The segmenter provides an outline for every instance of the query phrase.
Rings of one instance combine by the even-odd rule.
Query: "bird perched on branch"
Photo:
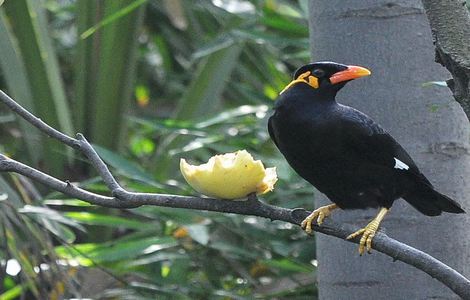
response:
[[[335,203],[315,209],[301,224],[307,233],[312,232],[312,222],[316,221],[319,225],[336,208],[351,209],[380,208],[377,216],[365,227],[350,235],[348,239],[361,236],[359,253],[370,252],[372,240],[381,222],[396,199],[402,198],[423,214],[430,216],[440,215],[443,211],[453,213],[465,213],[457,202],[435,190],[430,182],[420,171],[406,151],[383,129],[369,117],[356,109],[337,103],[335,99],[337,92],[351,80],[370,75],[370,71],[365,68],[357,66],[349,66],[332,62],[318,62],[303,66],[295,72],[294,80],[288,84],[280,94],[274,106],[274,113],[269,119],[268,128],[271,138],[294,170]]]

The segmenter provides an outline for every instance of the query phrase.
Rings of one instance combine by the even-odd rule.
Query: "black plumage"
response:
[[[464,212],[458,203],[435,190],[430,182],[420,171],[412,159],[399,143],[368,116],[353,108],[337,103],[335,99],[336,93],[349,81],[369,74],[367,69],[328,62],[318,62],[301,67],[294,75],[294,80],[280,95],[275,103],[273,115],[269,118],[268,127],[270,136],[295,171],[314,186],[342,209],[352,209],[374,207],[390,208],[395,200],[401,197],[422,213],[431,216],[439,215],[442,211],[459,214]]]

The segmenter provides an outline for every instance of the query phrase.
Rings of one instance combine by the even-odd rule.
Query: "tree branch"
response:
[[[0,172],[14,172],[20,174],[65,194],[95,205],[114,208],[132,208],[147,205],[210,211],[255,216],[287,222],[297,225],[310,213],[303,209],[288,209],[266,204],[253,195],[248,197],[245,201],[231,201],[197,197],[173,195],[130,192],[122,188],[111,173],[106,165],[83,135],[77,133],[77,139],[68,136],[51,127],[27,111],[2,91],[0,89],[0,100],[23,118],[43,132],[78,150],[87,157],[103,179],[113,196],[105,196],[87,191],[73,185],[69,182],[60,180],[24,164],[0,154]],[[379,231],[373,241],[373,248],[393,258],[420,269],[447,286],[458,295],[465,299],[470,299],[470,281],[448,266],[428,254],[390,238],[385,234]],[[314,226],[314,231],[344,239],[355,229],[348,225],[335,223],[327,219],[322,226]],[[358,244],[360,238],[356,238],[348,241]]]
[[[470,25],[470,14],[465,1],[449,0],[422,0],[423,5],[430,23],[436,49],[436,61],[444,66],[451,74],[453,78],[447,81],[449,87],[453,93],[455,100],[460,103],[468,118],[470,119]]]

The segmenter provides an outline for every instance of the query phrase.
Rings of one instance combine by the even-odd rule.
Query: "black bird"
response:
[[[311,223],[316,219],[319,225],[335,208],[348,209],[380,208],[379,213],[367,226],[350,235],[348,239],[361,235],[359,250],[361,256],[366,248],[370,253],[372,240],[382,220],[396,199],[402,198],[423,214],[430,216],[440,215],[443,211],[453,213],[465,213],[457,202],[435,190],[430,182],[420,171],[412,159],[399,143],[368,116],[353,108],[337,103],[335,99],[336,94],[348,82],[354,79],[370,75],[370,71],[362,67],[345,65],[332,62],[318,62],[303,66],[296,71],[292,82],[288,84],[280,94],[274,106],[274,113],[269,119],[268,128],[271,138],[294,170],[302,177],[327,196],[334,203],[317,209],[302,222],[302,228],[311,233]]]

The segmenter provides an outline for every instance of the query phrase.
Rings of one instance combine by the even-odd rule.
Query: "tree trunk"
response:
[[[464,1],[446,0],[422,0],[427,15],[430,23],[436,49],[436,61],[446,67],[452,75],[453,79],[447,80],[448,87],[452,90],[454,97],[461,105],[470,120],[470,21],[470,13]]]
[[[338,101],[356,108],[366,113],[377,121],[395,137],[408,151],[422,171],[439,190],[457,200],[466,210],[470,212],[470,168],[469,123],[460,106],[455,102],[447,88],[436,86],[423,87],[423,83],[445,79],[449,76],[442,67],[434,62],[434,51],[430,28],[420,0],[384,1],[359,0],[355,1],[328,0],[311,0],[310,5],[310,22],[312,61],[329,60],[343,63],[360,65],[371,69],[373,76],[353,81],[338,94]],[[317,235],[317,249],[319,265],[318,275],[320,299],[451,299],[458,298],[450,290],[434,279],[410,266],[392,260],[376,252],[360,258],[355,245],[326,236]],[[470,273],[470,218],[466,215],[445,214],[437,217],[429,217],[422,215],[402,200],[397,200],[382,224],[382,228],[390,236],[428,253],[447,264],[468,277]],[[335,211],[332,216],[335,221],[350,223],[363,228],[375,215],[377,210]],[[316,207],[328,203],[325,197],[316,193]]]

